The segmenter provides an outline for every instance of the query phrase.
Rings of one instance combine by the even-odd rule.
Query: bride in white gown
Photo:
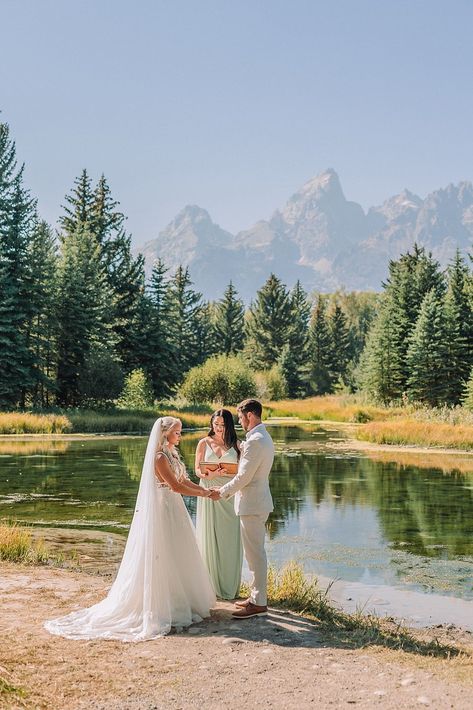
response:
[[[64,617],[48,621],[43,625],[51,633],[74,639],[116,639],[124,641],[139,641],[159,637],[169,633],[171,627],[184,627],[208,617],[216,600],[210,579],[199,552],[193,524],[180,494],[206,496],[211,492],[191,482],[187,476],[184,465],[175,446],[179,442],[182,428],[180,420],[173,417],[161,417],[155,423],[149,437],[135,509],[123,557],[115,580],[106,598],[93,606],[73,612]]]

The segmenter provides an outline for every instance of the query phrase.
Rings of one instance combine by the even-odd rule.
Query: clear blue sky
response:
[[[339,173],[346,196],[368,208],[406,187],[422,196],[448,183],[473,178],[473,4],[472,0],[61,0],[0,0],[1,48],[0,73],[0,117],[10,124],[20,159],[26,162],[26,182],[39,200],[40,214],[54,224],[75,176],[86,166],[94,179],[104,172],[125,213],[136,244],[154,237],[185,204],[192,203],[208,209],[214,220],[231,232],[250,227],[257,219],[266,218],[308,179],[330,166]]]

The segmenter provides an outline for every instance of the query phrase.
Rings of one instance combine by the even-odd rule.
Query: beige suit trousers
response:
[[[267,606],[267,559],[265,549],[265,524],[268,517],[268,512],[263,514],[245,515],[240,515],[240,521],[242,540],[245,557],[251,574],[250,588],[251,588],[250,598],[253,603],[259,606]]]

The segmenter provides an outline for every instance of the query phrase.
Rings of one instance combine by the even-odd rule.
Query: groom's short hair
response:
[[[244,400],[237,406],[237,410],[238,410],[244,413],[252,412],[256,416],[261,419],[262,413],[262,404],[258,400],[250,398]]]

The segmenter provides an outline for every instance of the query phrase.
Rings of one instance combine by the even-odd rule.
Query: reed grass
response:
[[[451,645],[437,642],[437,640],[427,641],[420,639],[399,623],[394,623],[360,612],[350,614],[337,609],[328,598],[328,590],[320,590],[316,577],[305,574],[301,566],[293,561],[278,571],[271,567],[268,571],[268,605],[277,608],[282,608],[303,615],[316,621],[321,630],[332,636],[336,636],[339,642],[351,647],[357,647],[369,645],[376,645],[426,656],[449,658],[464,654],[462,650]],[[241,596],[248,596],[249,590],[248,585],[242,585]]]
[[[67,416],[60,414],[40,414],[28,413],[9,412],[0,414],[0,434],[20,434],[39,433],[50,434],[65,433],[71,430],[72,426],[70,421]]]
[[[396,407],[385,408],[380,406],[375,406],[354,395],[326,395],[297,400],[291,400],[271,401],[264,403],[265,417],[292,417],[305,420],[351,422],[356,422],[360,423],[377,420],[383,420],[398,416],[403,412],[402,408]]]
[[[377,422],[370,422],[353,433],[358,439],[379,444],[410,445],[433,447],[453,448],[467,450],[473,450],[473,426],[451,424],[435,421],[421,421],[411,418],[399,418],[391,421]]]
[[[149,433],[155,420],[162,416],[173,416],[181,419],[184,428],[199,428],[207,425],[209,421],[209,416],[205,414],[187,412],[174,409],[160,409],[155,411],[151,410],[136,411],[130,410],[120,410],[104,413],[86,410],[77,410],[69,414],[74,433],[129,433],[142,434]]]
[[[15,523],[0,525],[0,560],[18,563],[36,565],[58,564],[62,565],[64,561],[64,557],[58,554],[54,554],[49,551],[42,540],[35,541],[28,527],[19,525]]]

